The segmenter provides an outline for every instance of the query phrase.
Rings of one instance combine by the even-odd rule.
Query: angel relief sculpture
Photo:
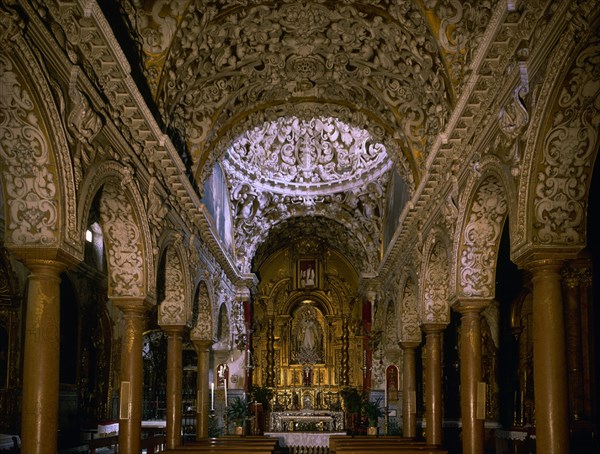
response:
[[[294,340],[292,356],[293,360],[297,363],[304,364],[312,364],[321,363],[323,358],[323,330],[318,318],[318,310],[310,306],[300,308],[296,313],[294,320]]]

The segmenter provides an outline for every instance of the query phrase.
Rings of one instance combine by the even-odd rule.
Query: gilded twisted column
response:
[[[342,323],[342,335],[341,340],[342,344],[341,349],[341,360],[340,383],[341,386],[349,386],[349,335],[348,318],[344,316]]]
[[[267,331],[267,354],[266,358],[267,362],[266,377],[266,387],[275,387],[275,360],[274,337],[274,319],[272,316],[268,318]]]

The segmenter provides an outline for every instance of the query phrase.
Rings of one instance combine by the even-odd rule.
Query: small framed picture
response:
[[[318,277],[317,272],[317,264],[316,259],[312,258],[305,258],[299,260],[298,265],[298,288],[313,288],[317,286],[317,281]]]

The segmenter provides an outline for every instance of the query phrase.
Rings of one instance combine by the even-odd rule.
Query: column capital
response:
[[[17,247],[9,245],[4,245],[16,259],[24,263],[29,268],[34,264],[54,263],[59,264],[65,268],[77,266],[82,260],[58,247]]]
[[[116,307],[124,313],[136,313],[144,314],[150,309],[151,309],[150,305],[145,297],[133,296],[121,296],[117,297],[111,297],[110,299]]]
[[[169,336],[174,335],[172,336],[182,335],[187,327],[186,325],[160,325],[161,330],[163,331]]]
[[[438,334],[445,330],[447,326],[446,324],[434,323],[425,323],[421,325],[421,330],[427,334]]]
[[[420,342],[399,342],[399,346],[404,350],[412,349],[416,349],[420,344]]]
[[[191,339],[191,340],[197,351],[208,351],[214,342],[212,340],[202,339]]]
[[[485,309],[491,304],[492,300],[491,298],[460,298],[452,305],[452,309],[464,316],[468,313],[479,313]]]
[[[561,269],[564,265],[567,259],[555,258],[538,258],[522,263],[521,267],[533,273],[540,270],[549,269]]]

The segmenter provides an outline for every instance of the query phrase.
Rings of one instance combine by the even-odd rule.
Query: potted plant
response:
[[[379,405],[380,399],[376,401],[371,401],[367,400],[363,403],[363,407],[362,409],[364,417],[368,420],[368,425],[367,434],[370,435],[377,435],[377,422],[379,417],[383,416],[383,411]]]
[[[235,435],[243,435],[245,423],[249,416],[249,408],[248,404],[244,398],[237,397],[230,401],[227,410],[227,414],[228,420],[233,422],[235,427]]]

